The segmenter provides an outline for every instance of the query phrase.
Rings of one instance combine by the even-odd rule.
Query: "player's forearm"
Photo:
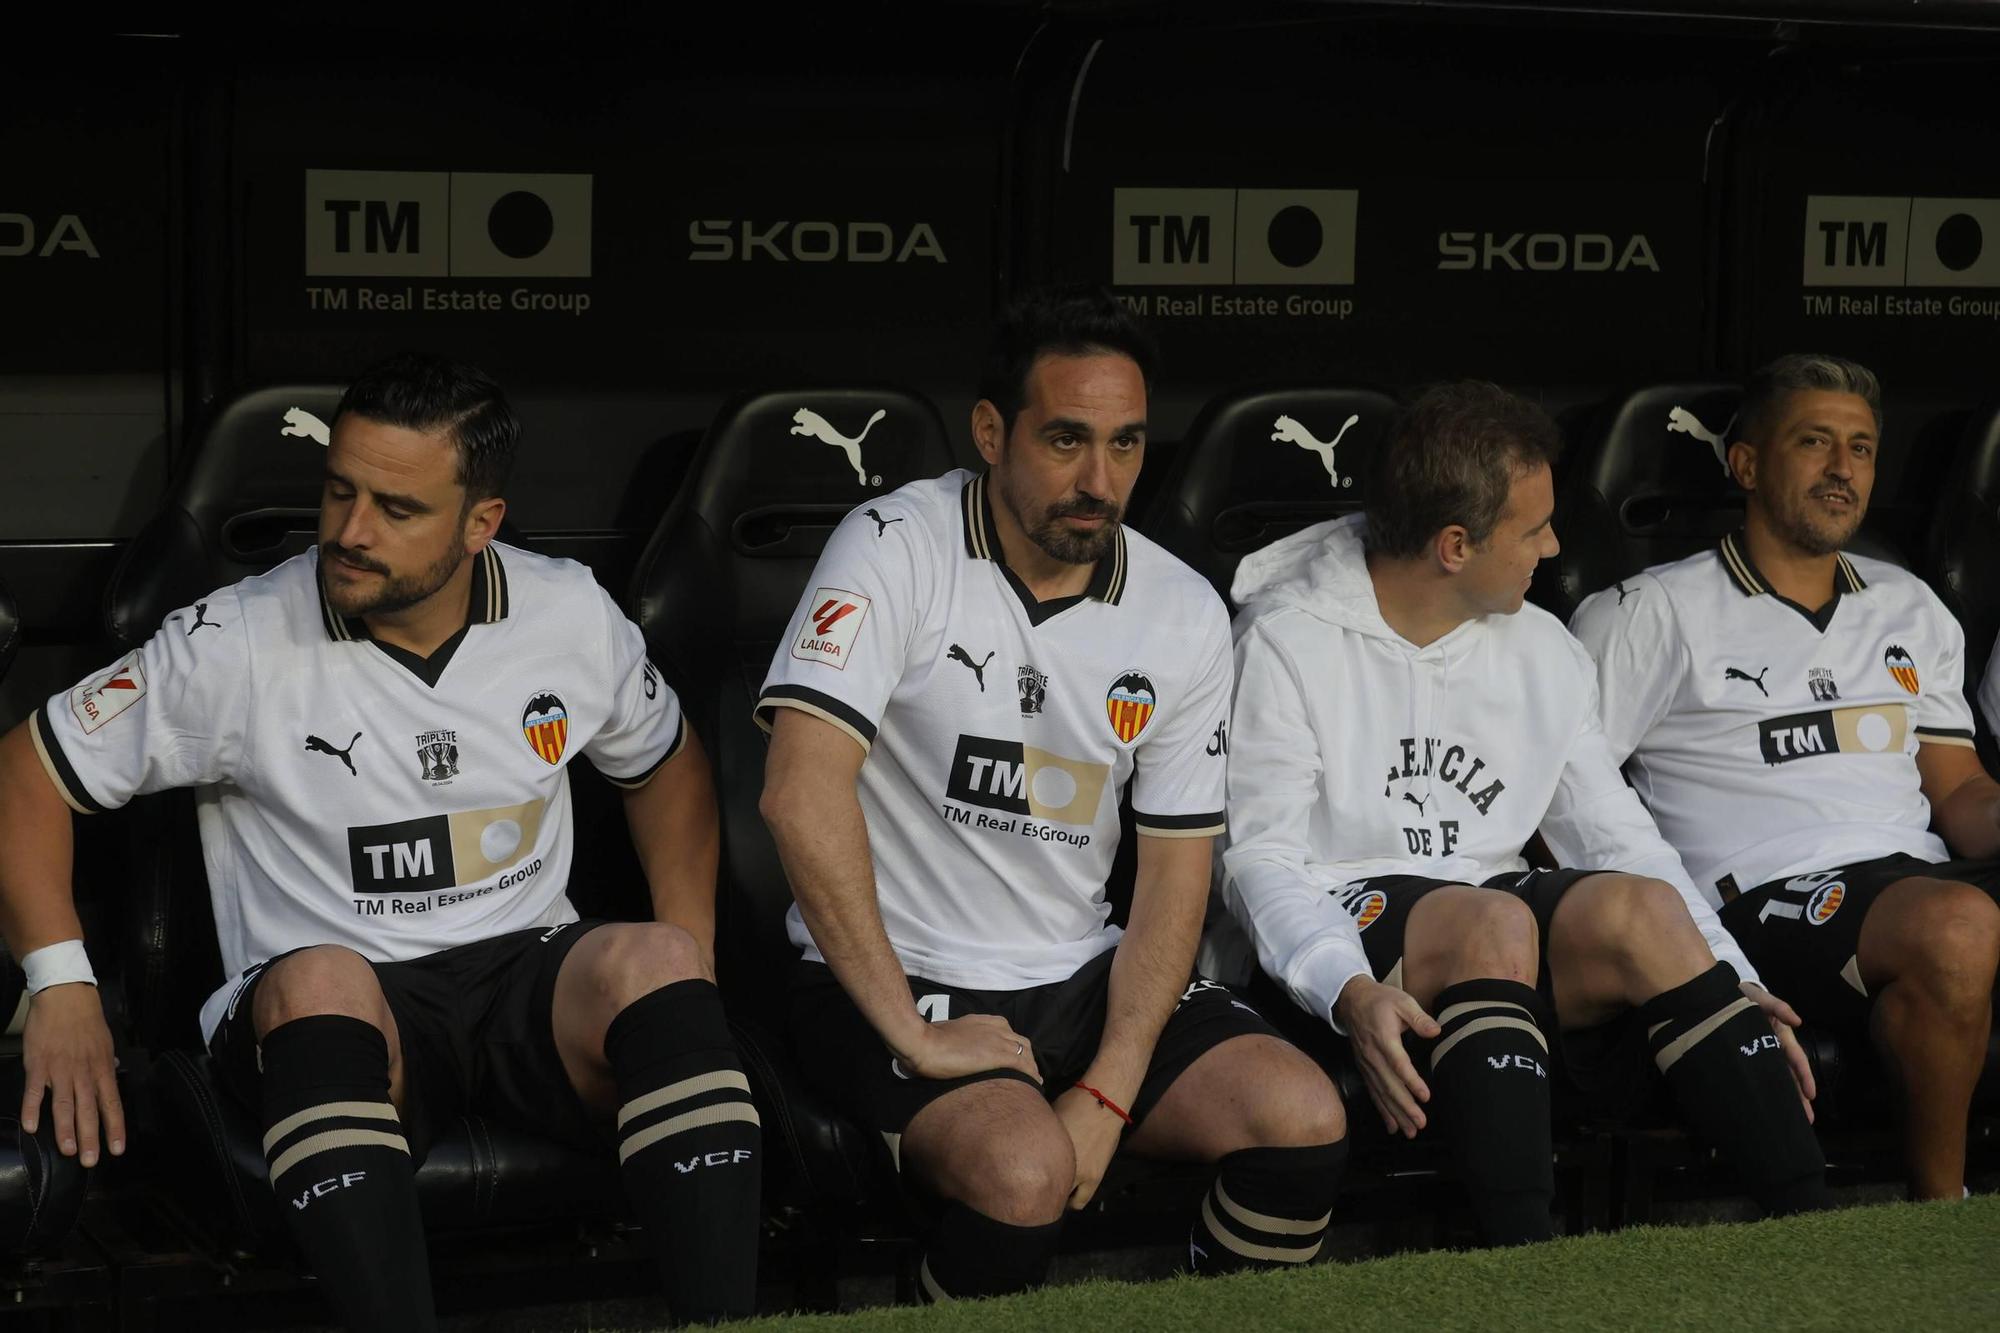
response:
[[[902,966],[891,947],[880,917],[864,814],[850,785],[818,783],[810,792],[789,784],[767,787],[761,806],[803,919],[822,957],[853,1001],[891,1050],[899,1055],[909,1055],[923,1031],[924,1019],[916,1010]]]
[[[719,834],[713,789],[706,776],[706,767],[698,752],[673,758],[646,786],[625,793],[624,803],[633,843],[649,888],[655,919],[685,929],[712,961],[714,947],[716,883],[719,860]],[[682,765],[700,763],[700,773],[675,771]]]
[[[2000,782],[1981,774],[1965,782],[1933,811],[1933,822],[1938,832],[1956,856],[1971,859],[1983,859],[2000,856]]]
[[[25,722],[0,739],[0,934],[15,959],[47,944],[82,938],[83,932],[72,898],[73,843],[70,810],[55,791],[41,765]]]
[[[1115,954],[1109,981],[1106,1020],[1099,1047],[1082,1081],[1127,1105],[1138,1090],[1160,1034],[1192,974],[1206,898],[1206,853],[1195,867],[1193,857],[1179,858],[1183,863],[1149,875],[1142,864],[1126,929]]]

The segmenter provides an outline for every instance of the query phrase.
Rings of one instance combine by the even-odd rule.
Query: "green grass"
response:
[[[846,1315],[765,1319],[732,1327],[798,1333],[858,1329],[1099,1332],[1108,1329],[1201,1333],[1237,1330],[1440,1330],[1735,1329],[1758,1333],[1776,1329],[2000,1328],[2000,1195],[1954,1204],[1887,1204],[1766,1222],[1681,1228],[1640,1228],[1508,1251],[1411,1254],[1353,1264],[1324,1264],[1296,1272],[1137,1284],[1096,1281],[1009,1298],[924,1309],[873,1309]]]

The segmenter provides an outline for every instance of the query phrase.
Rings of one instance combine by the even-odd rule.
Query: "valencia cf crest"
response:
[[[1844,881],[1834,880],[1819,886],[1810,897],[1805,912],[1806,920],[1813,925],[1823,925],[1835,914],[1844,901],[1846,891]]]
[[[1106,705],[1108,719],[1114,732],[1122,743],[1131,744],[1146,726],[1157,705],[1157,698],[1151,679],[1141,671],[1129,670],[1119,676],[1107,692]]]
[[[1361,888],[1346,890],[1341,897],[1341,905],[1354,919],[1358,931],[1364,931],[1381,916],[1387,905],[1386,893],[1376,889]]]
[[[536,693],[527,704],[522,715],[522,730],[527,743],[539,757],[552,766],[559,763],[565,750],[567,735],[567,713],[563,701],[554,692],[542,691]]]
[[[1889,645],[1884,654],[1885,666],[1899,685],[1912,695],[1919,694],[1920,689],[1917,665],[1911,655],[1899,645]]]

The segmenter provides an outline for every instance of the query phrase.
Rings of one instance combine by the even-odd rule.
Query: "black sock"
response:
[[[1062,1220],[1039,1226],[1016,1226],[999,1221],[954,1200],[943,1207],[919,1268],[919,1295],[924,1304],[1021,1292],[1044,1283],[1061,1232]]]
[[[761,1126],[716,986],[704,980],[685,980],[656,989],[623,1009],[606,1029],[605,1052],[618,1086],[620,1156],[627,1192],[653,1240],[675,1322],[711,1322],[754,1314],[760,1216]]]
[[[389,1058],[386,1037],[370,1023],[346,1016],[322,1015],[293,1020],[271,1030],[261,1041],[264,1149],[272,1184],[291,1230],[320,1286],[349,1328],[360,1330],[433,1330],[435,1326],[426,1244],[416,1195],[414,1166],[398,1113],[389,1098]]]
[[[1201,1206],[1190,1235],[1188,1264],[1191,1272],[1208,1276],[1248,1268],[1283,1267],[1308,1263],[1320,1253],[1347,1154],[1345,1139],[1313,1147],[1243,1149],[1223,1156],[1217,1164],[1217,1175]]]
[[[1445,1138],[1469,1195],[1482,1240],[1489,1245],[1513,1245],[1545,1240],[1552,1235],[1550,1212],[1554,1190],[1548,1046],[1541,1022],[1542,1005],[1535,988],[1509,980],[1479,978],[1442,989],[1434,1001],[1441,1034],[1429,1047],[1425,1076],[1432,1091],[1430,1124]]]
[[[1718,962],[1711,970],[1646,1002],[1639,1011],[1655,1059],[1683,1114],[1698,1135],[1720,1150],[1767,1213],[1781,1214],[1828,1206],[1823,1155],[1803,1110],[1795,1082],[1764,1014],[1739,988],[1736,974],[1728,964]]]

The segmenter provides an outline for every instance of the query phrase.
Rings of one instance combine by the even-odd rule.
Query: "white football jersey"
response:
[[[315,549],[172,614],[146,644],[36,711],[32,731],[49,776],[72,807],[84,813],[120,807],[137,794],[193,785],[222,962],[232,978],[202,1008],[203,1037],[212,1034],[244,969],[302,945],[342,944],[375,961],[400,961],[520,929],[576,920],[565,892],[572,854],[567,762],[581,751],[614,783],[638,787],[681,747],[685,730],[679,702],[647,659],[642,636],[582,566],[494,543],[475,559],[467,627],[427,660],[372,639],[361,620],[340,617],[322,600]]]
[[[883,925],[906,972],[972,989],[1015,990],[1066,978],[1117,941],[1104,890],[1119,836],[1118,797],[1128,778],[1137,829],[1152,836],[1209,837],[1221,831],[1231,665],[1227,616],[1207,582],[1141,535],[1124,529],[1083,595],[1038,603],[1003,562],[983,476],[958,471],[906,486],[845,519],[827,543],[788,639],[779,645],[756,711],[768,728],[774,707],[800,708],[843,730],[868,752],[858,778]],[[794,906],[789,933],[810,960],[821,957]]]
[[[1596,658],[1605,732],[1632,782],[1704,891],[1717,901],[1774,880],[1899,852],[1939,862],[1949,853],[1933,832],[1915,758],[1920,744],[1972,745],[1972,717],[1962,692],[1963,638],[1957,622],[1922,580],[1888,563],[1855,556],[1839,556],[1833,599],[1815,615],[1778,595],[1751,563],[1740,536],[1731,535],[1710,551],[1648,570],[1590,597],[1576,610],[1572,628]]]
[[[1980,709],[1986,721],[1989,732],[2000,737],[2000,640],[1996,640],[1995,650],[1989,658],[1978,694]]]

